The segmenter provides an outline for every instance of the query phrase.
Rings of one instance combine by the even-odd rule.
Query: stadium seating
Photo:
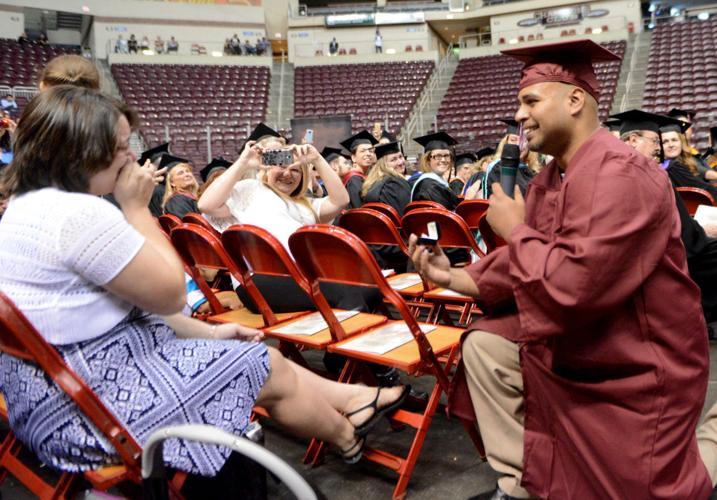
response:
[[[496,122],[500,119],[512,117],[518,107],[516,98],[522,63],[502,55],[461,59],[447,92],[441,104],[437,117],[438,128],[446,131],[455,137],[461,144],[460,149],[474,149],[498,142],[504,134],[504,126]],[[600,63],[595,65],[596,72],[601,85],[600,114],[601,119],[605,119],[609,113],[617,85],[621,62]],[[625,53],[626,41],[618,41],[603,44],[609,49],[621,56]]]
[[[196,170],[201,169],[207,162],[207,126],[211,127],[212,154],[232,158],[236,157],[247,133],[247,126],[254,126],[265,119],[268,100],[269,78],[269,68],[248,66],[168,65],[144,64],[116,64],[112,66],[112,73],[127,103],[139,112],[141,123],[141,131],[148,146],[164,142],[166,126],[169,130],[173,154],[191,159]]]
[[[353,131],[371,127],[374,122],[383,122],[388,114],[389,124],[388,129],[396,134],[401,129],[433,69],[435,64],[431,61],[416,61],[409,62],[354,64],[297,67],[295,73],[295,116],[324,116],[340,114],[351,114]]]
[[[705,21],[689,21],[660,25],[653,31],[644,92],[643,108],[648,111],[665,112],[674,107],[696,111],[693,145],[699,149],[707,148],[709,140],[709,129],[717,115],[717,84],[714,80],[717,76],[717,20],[712,19]]]

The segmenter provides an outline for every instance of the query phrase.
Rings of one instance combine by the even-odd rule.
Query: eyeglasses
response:
[[[650,142],[652,142],[653,145],[658,146],[660,145],[660,139],[657,137],[648,137],[642,134],[638,134],[638,136]]]
[[[435,155],[431,155],[430,159],[433,160],[439,160],[437,161],[444,160],[450,160],[451,156],[450,154],[433,154]]]

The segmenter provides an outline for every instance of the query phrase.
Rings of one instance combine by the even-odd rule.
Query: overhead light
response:
[[[464,9],[465,11],[469,11],[470,9],[470,5],[467,3],[466,2]]]
[[[394,54],[396,53],[396,49],[392,48],[390,48],[385,51],[386,54]]]
[[[90,12],[90,8],[89,7],[85,5],[86,6],[82,6],[82,11],[88,13],[86,12]]]
[[[602,33],[602,28],[594,28],[592,31],[593,34],[598,34]]]
[[[704,21],[709,19],[710,15],[708,12],[702,12],[697,15],[697,17],[698,19]]]
[[[221,51],[212,51],[211,54],[214,57],[223,57],[223,52]]]
[[[277,39],[281,39],[282,37],[282,33],[278,32],[279,33],[275,33],[275,38]]]
[[[508,43],[511,44],[516,44],[518,43],[518,39],[516,38],[512,38],[514,39],[510,39]]]
[[[154,51],[149,49],[146,49],[142,51],[143,56],[144,55],[151,56],[155,55]]]

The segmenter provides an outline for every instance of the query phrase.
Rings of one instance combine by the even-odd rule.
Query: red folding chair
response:
[[[712,195],[707,191],[699,188],[691,187],[677,187],[676,189],[685,204],[690,215],[692,216],[696,213],[698,205],[706,205],[715,206],[715,201]]]
[[[296,317],[303,312],[274,314],[256,287],[246,287],[241,274],[230,257],[226,253],[218,237],[202,227],[191,224],[182,224],[172,230],[171,237],[172,243],[187,267],[192,277],[208,301],[212,314],[205,319],[210,322],[223,323],[231,322],[254,328],[260,328],[278,323]],[[200,268],[227,270],[244,286],[248,294],[259,310],[261,314],[254,314],[245,308],[234,310],[226,311],[220,302],[215,293],[202,277]]]
[[[479,228],[479,222],[481,217],[487,212],[489,205],[489,200],[476,199],[474,200],[466,200],[461,202],[457,207],[455,212],[463,219],[472,231],[477,231]]]
[[[348,337],[375,325],[385,322],[386,318],[380,315],[360,313],[342,323],[337,320],[334,313],[339,310],[332,310],[321,291],[313,292],[308,282],[282,244],[269,232],[257,226],[236,224],[224,231],[221,240],[228,256],[235,265],[241,275],[245,288],[256,288],[253,279],[255,275],[283,276],[293,279],[301,289],[317,306],[319,313],[323,312],[328,327],[312,335],[303,335],[277,332],[270,326],[264,329],[267,336],[279,339],[283,345],[294,345],[323,350],[330,344]],[[302,316],[295,320],[291,320],[281,323],[281,327],[288,327],[305,318]],[[291,350],[293,359],[296,351]],[[322,304],[319,309],[317,302]],[[304,311],[305,315],[310,311]]]
[[[380,245],[397,246],[405,254],[406,258],[410,259],[407,246],[397,229],[388,216],[370,209],[363,208],[346,211],[339,220],[338,225],[356,235],[365,243],[369,245]],[[409,301],[414,315],[418,315],[421,309],[428,307],[428,316],[430,317],[433,311],[433,305],[425,302],[423,298],[424,293],[434,287],[416,273],[403,273],[387,278],[390,285],[393,280],[395,286],[403,286],[399,283],[406,284],[407,280],[414,281],[419,280],[418,282],[405,288],[397,289],[400,294]]]
[[[366,209],[371,209],[379,212],[387,216],[394,224],[396,228],[400,228],[401,221],[401,217],[396,209],[390,205],[384,203],[374,202],[368,202],[370,203],[365,203],[359,208]]]
[[[404,210],[404,216],[410,212],[417,209],[425,208],[429,208],[445,210],[445,207],[439,203],[427,200],[419,200],[417,201],[413,201],[407,204]]]
[[[85,383],[69,367],[53,347],[46,341],[6,295],[0,292],[0,350],[6,354],[35,364],[48,374],[59,388],[66,393],[112,445],[121,459],[123,465],[106,467],[84,473],[84,477],[96,488],[104,491],[126,482],[140,484],[142,480],[140,462],[142,449],[131,434]],[[0,467],[13,476],[39,498],[48,499],[73,498],[72,494],[80,475],[63,473],[55,486],[47,483],[16,457],[22,446],[10,431],[0,448]],[[175,498],[181,498],[180,490],[187,475],[183,473],[177,473],[168,486]]]
[[[484,214],[481,218],[479,222],[479,231],[489,253],[501,246],[506,245],[506,242],[499,236],[495,233],[490,225],[487,220],[487,214]]]
[[[426,232],[427,223],[435,222],[441,227],[440,246],[445,249],[462,249],[468,252],[472,252],[479,258],[486,255],[478,245],[466,222],[458,215],[443,208],[439,209],[417,209],[405,215],[402,221],[402,228],[406,236],[413,234],[419,235]],[[437,322],[441,317],[447,324],[453,324],[448,313],[453,305],[459,313],[459,324],[466,324],[472,314],[479,311],[474,308],[474,298],[457,293],[441,288],[436,288],[424,294],[424,300],[435,304],[433,315],[428,321]]]
[[[408,484],[442,393],[448,390],[450,367],[458,350],[462,329],[444,326],[420,324],[416,321],[402,297],[387,283],[367,246],[356,236],[341,228],[324,225],[312,225],[300,228],[289,238],[289,246],[299,268],[308,279],[313,291],[317,290],[321,282],[336,282],[377,288],[386,300],[394,306],[400,316],[400,320],[389,320],[386,324],[328,346],[328,350],[347,357],[344,381],[354,381],[366,361],[396,368],[415,376],[425,375],[434,377],[436,381],[424,410],[420,414],[399,409],[390,420],[415,428],[416,432],[407,456],[402,457],[381,449],[366,448],[363,456],[368,459],[391,469],[400,474],[392,498],[404,498]],[[352,343],[368,336],[376,337],[387,326],[405,326],[410,333],[408,341],[382,354],[361,351]],[[448,355],[448,363],[444,366],[438,360],[439,355]],[[314,464],[321,459],[322,446],[316,450]],[[433,329],[428,333],[424,333],[421,328]],[[476,442],[482,454],[482,443]]]
[[[158,220],[159,223],[164,232],[168,235],[170,234],[172,229],[182,224],[182,220],[176,216],[172,214],[164,214],[159,217]]]
[[[185,215],[182,219],[182,222],[191,224],[195,224],[204,228],[213,233],[216,237],[221,237],[220,232],[215,229],[209,222],[207,219],[200,214],[192,212]]]

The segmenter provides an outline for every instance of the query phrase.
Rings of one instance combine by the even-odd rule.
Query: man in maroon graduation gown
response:
[[[704,403],[708,373],[708,348],[697,285],[690,281],[670,182],[655,164],[601,128],[598,118],[599,86],[590,62],[616,59],[615,55],[587,40],[505,51],[525,62],[518,96],[520,107],[515,117],[523,126],[530,149],[552,155],[554,159],[530,184],[524,202],[517,189],[512,200],[495,184],[488,217],[493,229],[509,243],[464,270],[451,268],[439,247],[431,253],[411,236],[412,256],[418,271],[439,285],[476,296],[489,315],[471,325],[462,345],[463,365],[454,379],[451,397],[453,411],[465,417],[475,412],[490,464],[500,475],[497,489],[482,498],[621,499],[706,499],[713,487],[699,455],[694,432]]]

